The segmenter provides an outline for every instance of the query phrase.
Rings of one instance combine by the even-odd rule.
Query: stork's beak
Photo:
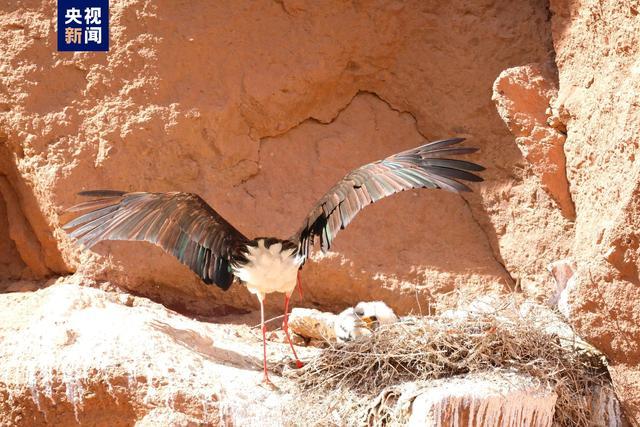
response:
[[[365,327],[370,330],[373,330],[374,326],[374,325],[377,321],[377,318],[374,316],[365,316],[361,317],[361,319],[365,324]]]

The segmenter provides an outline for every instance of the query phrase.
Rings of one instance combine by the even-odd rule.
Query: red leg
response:
[[[290,296],[285,294],[285,308],[283,324],[283,329],[296,361],[296,366],[299,368],[303,367],[303,363],[299,359],[297,355],[294,347],[291,340],[288,329],[288,308],[289,304]]]
[[[263,368],[264,372],[263,383],[266,384],[272,384],[268,377],[267,368],[267,363],[266,340],[266,326],[264,320],[264,314],[263,297],[259,296],[260,305],[261,311],[261,327],[263,338]]]
[[[301,281],[301,270],[299,269],[297,273],[297,286],[300,298],[301,301],[303,299],[303,295]]]

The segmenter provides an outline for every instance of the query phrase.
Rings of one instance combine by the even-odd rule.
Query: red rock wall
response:
[[[26,267],[19,254],[15,246],[14,240],[11,239],[9,231],[9,226],[5,201],[0,196],[0,280],[5,279],[18,279],[22,276],[24,268]]]
[[[546,268],[551,262],[566,258],[577,268],[564,295],[568,317],[581,334],[607,354],[628,416],[637,420],[640,347],[638,206],[640,202],[639,133],[640,22],[638,2],[553,0],[549,4],[524,0],[319,2],[307,1],[181,3],[165,0],[111,1],[111,50],[108,54],[56,52],[54,0],[9,1],[0,5],[0,277],[44,277],[75,272],[111,282],[185,312],[211,314],[255,307],[255,300],[239,286],[226,293],[202,285],[188,269],[153,246],[142,243],[102,243],[89,253],[81,253],[60,228],[62,210],[78,201],[75,192],[93,188],[157,191],[179,190],[198,193],[247,235],[289,236],[312,203],[350,168],[432,139],[459,135],[482,150],[472,158],[486,166],[485,180],[468,197],[430,191],[409,192],[366,209],[337,240],[332,252],[304,269],[305,304],[337,308],[361,299],[383,299],[401,312],[421,309],[451,291],[482,293],[522,289],[529,297],[548,298],[556,286]]]
[[[640,148],[640,106],[638,95],[640,91],[640,5],[634,1],[585,2],[566,1],[551,1],[553,38],[559,74],[558,110],[562,111],[568,132],[565,147],[567,159],[567,173],[577,214],[574,239],[571,252],[577,264],[574,282],[568,293],[568,309],[571,322],[583,336],[606,353],[612,361],[612,373],[618,385],[618,393],[632,422],[640,424],[639,362],[640,358],[640,314],[638,302],[640,298],[640,253],[639,249],[640,235],[640,164],[637,159]]]
[[[560,88],[558,103],[565,112],[568,135],[565,145],[568,166],[567,171],[578,214],[572,253],[578,260],[577,287],[583,302],[576,310],[601,310],[628,325],[613,333],[611,322],[597,322],[597,315],[588,320],[584,318],[583,330],[611,354],[621,350],[630,361],[639,361],[640,351],[637,340],[629,340],[619,333],[636,333],[635,326],[640,319],[634,309],[624,310],[625,306],[639,297],[638,288],[638,204],[640,168],[637,158],[640,132],[637,119],[639,114],[638,91],[640,87],[640,52],[637,45],[640,23],[632,2],[612,2],[608,4],[579,6],[570,2],[553,2],[554,20],[554,37],[560,74]],[[579,51],[578,46],[590,46],[589,51]]]
[[[4,4],[2,12],[2,125],[25,200],[37,201],[24,209],[45,220],[29,220],[45,252],[64,259],[62,267],[51,261],[49,271],[83,271],[153,297],[181,310],[204,313],[226,306],[244,307],[256,304],[241,288],[225,294],[203,286],[186,268],[156,248],[146,244],[106,243],[95,247],[95,255],[81,255],[59,228],[62,209],[78,201],[76,191],[93,188],[158,191],[178,190],[198,193],[247,235],[290,236],[311,204],[351,168],[432,139],[460,135],[482,150],[474,159],[488,167],[486,183],[465,199],[451,194],[424,191],[405,194],[368,209],[337,239],[334,254],[304,270],[307,303],[336,307],[361,299],[385,299],[401,311],[418,310],[416,295],[425,303],[458,287],[479,292],[506,290],[514,283],[502,264],[525,286],[538,287],[545,260],[538,262],[521,244],[538,215],[562,219],[548,198],[518,172],[523,159],[490,102],[492,82],[501,70],[517,64],[546,60],[551,48],[548,15],[543,3],[494,1],[326,3],[295,1],[248,3],[206,3],[188,6],[170,1],[111,2],[111,51],[107,54],[55,52],[54,1]],[[542,197],[542,212],[527,213],[511,202]],[[47,242],[43,235],[55,235],[55,243]]]

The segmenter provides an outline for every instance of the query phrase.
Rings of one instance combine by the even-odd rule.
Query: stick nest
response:
[[[557,333],[557,319],[544,320],[522,315],[513,304],[489,313],[469,314],[463,319],[440,316],[432,316],[409,318],[378,330],[371,336],[341,345],[332,344],[302,369],[291,373],[309,405],[293,409],[290,418],[308,425],[386,425],[401,424],[403,420],[394,420],[383,417],[371,422],[371,404],[384,390],[403,383],[438,379],[473,373],[482,373],[499,370],[527,374],[552,388],[558,396],[554,418],[554,425],[589,425],[592,418],[590,399],[595,390],[611,388],[604,358],[591,347],[576,337]]]

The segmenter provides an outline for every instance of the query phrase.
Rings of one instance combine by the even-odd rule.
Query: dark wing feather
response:
[[[248,239],[225,220],[201,198],[194,194],[174,192],[164,193],[127,192],[107,190],[83,191],[79,195],[97,198],[71,207],[68,212],[85,212],[62,227],[67,230],[71,230],[70,235],[89,248],[103,240],[120,240],[147,241],[155,244],[176,257],[209,284],[214,283],[223,289],[227,290],[233,281],[231,266],[235,259],[242,256],[242,250]]]
[[[349,173],[323,196],[311,211],[300,230],[291,240],[298,242],[300,254],[306,258],[317,236],[323,251],[328,250],[337,233],[348,225],[358,212],[368,205],[390,195],[409,189],[422,188],[444,189],[452,192],[471,191],[469,187],[458,180],[479,182],[484,180],[470,171],[483,171],[484,167],[467,161],[444,158],[442,156],[468,154],[478,150],[474,148],[454,146],[464,140],[462,137],[432,142],[394,155],[383,160],[365,165]]]

